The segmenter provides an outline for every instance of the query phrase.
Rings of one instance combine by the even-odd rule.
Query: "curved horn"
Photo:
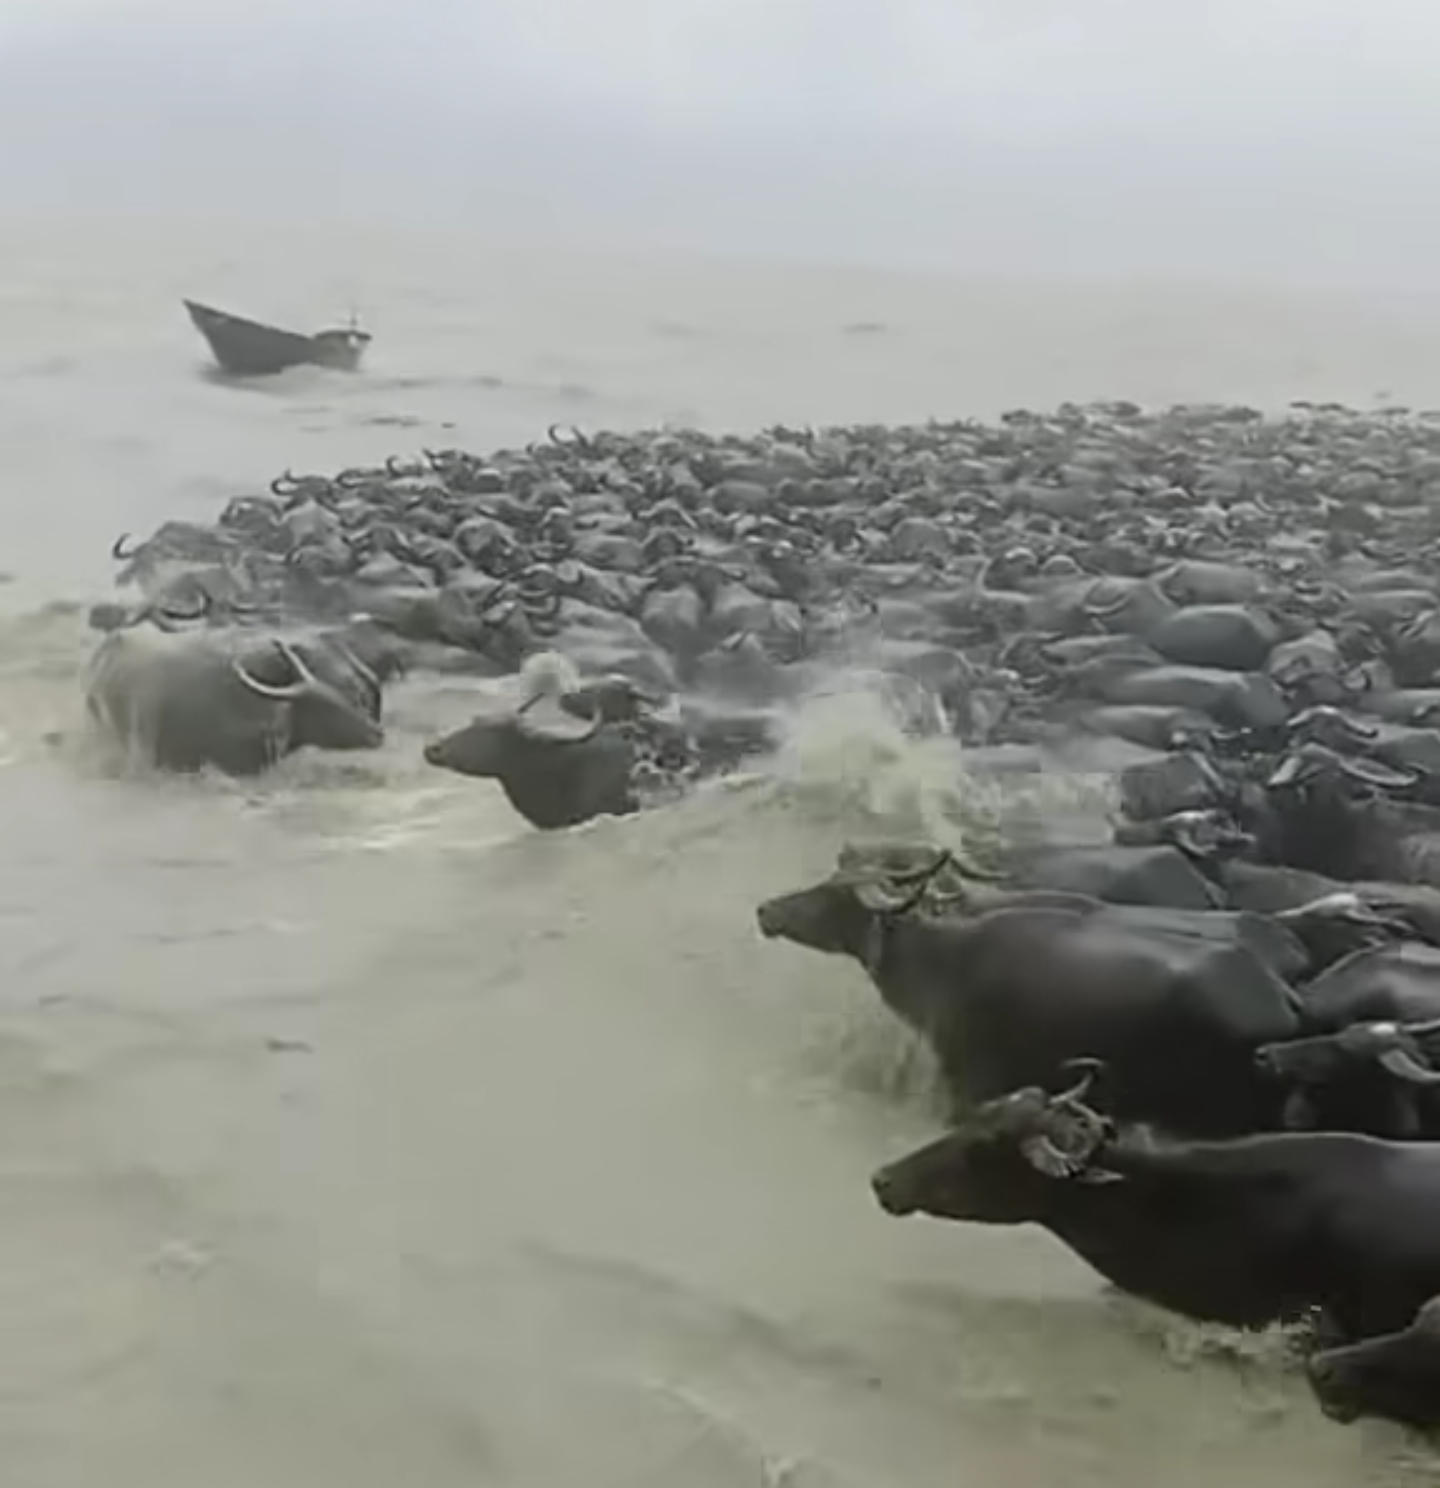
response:
[[[278,686],[262,682],[247,670],[241,657],[232,661],[232,671],[246,687],[258,695],[277,701],[293,701],[314,690],[318,684],[316,678],[294,648],[285,640],[276,637],[273,644],[290,665],[296,676],[296,681]]]
[[[127,551],[123,548],[130,535],[130,533],[121,533],[112,545],[111,556],[116,561],[128,561],[134,558],[145,544],[140,544],[132,547]]]
[[[1338,728],[1342,733],[1357,741],[1371,741],[1378,737],[1380,729],[1378,724],[1362,722],[1352,718],[1338,708],[1331,705],[1320,704],[1305,709],[1295,715],[1286,725],[1286,734],[1292,736],[1306,729],[1313,724],[1328,724]]]
[[[1339,761],[1342,772],[1356,782],[1380,789],[1403,789],[1417,784],[1423,777],[1422,772],[1411,769],[1402,770],[1371,759],[1358,759],[1343,757]]]
[[[917,867],[898,871],[880,872],[855,884],[854,892],[858,901],[866,908],[881,914],[904,914],[918,904],[937,875],[953,861],[949,850],[937,848],[930,860]],[[837,860],[840,870],[855,872],[865,863],[864,854],[853,844],[845,844]]]
[[[892,873],[886,876],[893,882],[909,884],[918,881],[929,881],[953,860],[950,850],[938,847],[930,861],[916,868]]]
[[[381,688],[380,679],[372,667],[350,647],[346,645],[345,652],[352,665],[360,674],[362,678],[378,692]]]
[[[1270,789],[1281,789],[1296,785],[1318,773],[1318,764],[1314,758],[1303,755],[1297,751],[1287,755],[1265,781],[1265,788]]]
[[[923,899],[929,881],[925,878],[903,888],[898,888],[893,880],[887,879],[877,882],[865,882],[855,885],[855,896],[864,907],[881,914],[898,915],[905,914]]]
[[[1074,1178],[1082,1176],[1097,1152],[1114,1133],[1109,1119],[1084,1103],[1083,1097],[1107,1069],[1104,1060],[1086,1056],[1066,1061],[1061,1070],[1079,1073],[1079,1078],[1071,1087],[1051,1098],[1035,1132],[1020,1143],[1022,1154],[1041,1173],[1054,1178]]]
[[[1104,580],[1098,579],[1088,588],[1079,608],[1087,615],[1094,618],[1107,618],[1122,611],[1131,601],[1133,590],[1126,589],[1118,599],[1109,601],[1096,601],[1093,597],[1096,591],[1104,584]]]
[[[1008,1139],[1015,1141],[1026,1160],[1041,1173],[1054,1178],[1074,1178],[1082,1173],[1095,1152],[1110,1134],[1109,1123],[1080,1104],[1057,1110],[1054,1100],[1038,1087],[1026,1087],[982,1105],[956,1127],[956,1135],[977,1143]]]
[[[1055,1103],[1078,1104],[1088,1094],[1096,1081],[1104,1076],[1108,1067],[1104,1060],[1091,1056],[1081,1056],[1066,1061],[1059,1067],[1062,1074],[1073,1074],[1077,1077],[1074,1084],[1054,1096]]]
[[[1378,1057],[1378,1062],[1386,1072],[1408,1083],[1426,1086],[1440,1085],[1440,1072],[1422,1061],[1408,1049],[1399,1044],[1382,1052]]]
[[[170,602],[158,602],[146,607],[140,618],[147,618],[162,628],[166,628],[164,622],[187,623],[197,621],[209,615],[213,608],[213,599],[208,590],[202,589],[196,591],[194,608],[188,610],[180,609]]]
[[[541,693],[531,697],[515,711],[514,722],[518,731],[529,737],[550,742],[583,743],[594,737],[603,725],[605,719],[597,712],[587,719],[574,715],[550,695]]]
[[[1025,1087],[979,1105],[955,1126],[955,1134],[978,1143],[1009,1137],[1022,1140],[1035,1135],[1043,1125],[1051,1100],[1041,1088]]]
[[[269,487],[272,493],[278,497],[285,497],[295,494],[301,487],[301,482],[288,467],[282,474],[271,480]]]

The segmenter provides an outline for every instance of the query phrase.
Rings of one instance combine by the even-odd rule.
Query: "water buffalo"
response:
[[[1360,947],[1332,963],[1300,989],[1306,1035],[1262,1050],[1257,1055],[1260,1068],[1288,1090],[1283,1123],[1289,1127],[1361,1131],[1397,1138],[1440,1135],[1440,1077],[1428,1060],[1440,1025],[1440,950],[1422,942],[1403,939]],[[1357,929],[1386,937],[1408,933],[1403,911],[1382,912],[1356,894],[1348,893],[1278,917],[1282,922],[1318,921],[1315,910],[1355,900]]]
[[[1225,604],[1187,606],[1173,611],[1147,633],[1147,640],[1170,663],[1243,672],[1262,669],[1278,639],[1277,627],[1267,614],[1251,606]]]
[[[182,635],[147,626],[134,626],[109,632],[91,657],[85,680],[87,713],[102,731],[164,770],[193,771],[210,765],[235,776],[256,774],[302,746],[341,750],[375,748],[383,742],[378,681],[336,638],[323,636],[294,641],[247,632],[216,632]]]
[[[637,811],[636,774],[639,756],[627,724],[605,716],[620,705],[608,690],[588,697],[572,668],[554,653],[541,653],[528,661],[518,680],[518,702],[514,707],[478,716],[461,728],[424,746],[424,757],[428,764],[469,776],[496,779],[517,812],[538,829],[549,830],[575,826],[603,814],[624,815]]]
[[[1121,671],[1107,679],[1101,687],[1102,701],[1114,705],[1144,705],[1183,708],[1202,713],[1220,724],[1237,728],[1271,729],[1283,726],[1287,716],[1286,704],[1274,683],[1263,673],[1232,672],[1217,668],[1169,665],[1160,667]]]
[[[927,906],[926,897],[947,867],[943,853],[906,870],[853,847],[842,853],[836,872],[819,884],[765,901],[756,912],[760,932],[818,951],[849,956],[863,965],[889,1008],[933,1046],[956,1106],[984,1101],[1021,1085],[1046,1085],[1065,1062],[1086,1055],[1108,1061],[1108,1095],[1118,1116],[1156,1120],[1189,1135],[1227,1135],[1271,1126],[1278,1120],[1280,1095],[1254,1066],[1254,1051],[1262,1044],[1289,1040],[1302,1031],[1299,1003],[1284,977],[1304,962],[1303,950],[1284,932],[1254,916],[1113,905],[1064,893],[1016,894],[986,903],[970,894]]]
[[[1440,1425],[1440,1297],[1424,1303],[1406,1328],[1310,1354],[1305,1363],[1306,1375],[1322,1411],[1332,1419],[1345,1424],[1366,1416],[1386,1419],[1426,1432]]]
[[[1435,1101],[1440,1074],[1430,1063],[1426,1045],[1434,1046],[1440,1025],[1435,1022],[1409,1025],[1388,1021],[1355,1021],[1332,1033],[1310,1035],[1284,1043],[1263,1046],[1256,1054],[1258,1067],[1288,1090],[1282,1121],[1287,1128],[1361,1132],[1400,1140],[1440,1136],[1440,1109]]]
[[[1421,778],[1418,771],[1400,771],[1377,760],[1348,757],[1313,741],[1287,753],[1266,781],[1267,814],[1258,831],[1267,858],[1342,879],[1368,879],[1440,885],[1440,810],[1413,802],[1390,799],[1384,793],[1411,789]]]
[[[1294,1320],[1318,1308],[1336,1342],[1403,1329],[1440,1287],[1440,1144],[1387,1142],[1361,1135],[1334,1133],[1264,1134],[1223,1141],[1186,1141],[1102,1119],[1073,1092],[1055,1098],[1030,1087],[989,1103],[958,1128],[875,1172],[873,1194],[886,1212],[992,1224],[1040,1223],[1117,1287],[1188,1317],[1247,1328]]]

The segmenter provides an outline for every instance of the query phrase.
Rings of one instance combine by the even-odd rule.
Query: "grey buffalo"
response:
[[[630,711],[615,686],[594,686],[588,691],[564,659],[550,652],[532,657],[518,678],[518,700],[514,706],[485,714],[425,747],[423,756],[429,764],[464,775],[496,780],[517,812],[538,829],[551,830],[577,825],[602,814],[623,815],[637,811],[636,774],[639,756],[625,715]]]
[[[322,636],[295,641],[239,631],[179,634],[148,625],[135,625],[108,633],[90,660],[85,683],[87,713],[100,730],[160,769],[187,772],[210,766],[239,777],[258,773],[302,746],[339,750],[369,749],[383,743],[379,685],[373,673],[338,638]]]

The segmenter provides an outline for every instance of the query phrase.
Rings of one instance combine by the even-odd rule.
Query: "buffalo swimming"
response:
[[[113,549],[127,597],[98,605],[86,700],[95,722],[164,769],[256,773],[298,748],[369,749],[383,742],[383,692],[401,675],[476,679],[476,716],[418,748],[432,767],[493,784],[534,828],[551,831],[654,808],[709,776],[762,762],[783,737],[786,715],[841,673],[866,676],[908,733],[946,736],[1015,775],[1084,767],[1113,782],[1113,819],[1084,840],[1052,840],[1044,822],[1001,819],[996,839],[961,854],[928,840],[854,842],[804,882],[764,885],[754,927],[783,954],[825,956],[838,980],[860,978],[937,1056],[950,1127],[873,1178],[884,1209],[960,1222],[1045,1225],[1115,1284],[1182,1314],[1248,1327],[1319,1311],[1305,1369],[1327,1414],[1440,1424],[1432,1386],[1440,1370],[1440,943],[1440,559],[1440,418],[1300,403],[1277,417],[1221,404],[1149,410],[1116,401],[903,427],[771,428],[749,434],[553,430],[529,447],[479,454],[447,449],[329,475],[288,473],[227,503],[214,522],[174,521]]]

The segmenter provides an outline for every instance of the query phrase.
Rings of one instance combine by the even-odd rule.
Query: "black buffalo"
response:
[[[1288,1128],[1363,1132],[1396,1139],[1440,1136],[1440,1075],[1429,1059],[1440,1032],[1440,1023],[1407,1024],[1378,1020],[1352,1022],[1335,1031],[1262,1047],[1256,1054],[1257,1066],[1287,1092],[1281,1121]]]
[[[871,1188],[887,1213],[1006,1225],[1034,1223],[1045,1227],[1118,1288],[1193,1319],[1249,1328],[1297,1320],[1318,1309],[1333,1341],[1350,1341],[1403,1329],[1440,1285],[1440,1143],[1391,1143],[1367,1136],[1335,1133],[1258,1134],[1224,1141],[1186,1141],[1102,1119],[1073,1094],[1051,1097],[1032,1087],[991,1102],[957,1129],[875,1172]]]
[[[1321,744],[1307,743],[1287,754],[1267,780],[1264,820],[1256,824],[1264,853],[1273,861],[1347,880],[1386,880],[1440,886],[1440,809],[1391,797],[1414,787],[1421,778],[1419,772],[1397,770],[1377,760],[1346,757]]]
[[[1189,1135],[1226,1135],[1263,1128],[1278,1122],[1280,1094],[1254,1065],[1258,1046],[1296,1038],[1303,1030],[1298,1000],[1286,980],[1305,964],[1304,951],[1286,931],[1256,916],[1112,905],[1058,892],[981,897],[961,889],[947,901],[926,900],[946,866],[944,854],[897,872],[896,860],[850,848],[830,877],[808,888],[767,900],[757,911],[761,934],[860,962],[892,1011],[932,1045],[957,1107],[984,1101],[1022,1085],[1046,1086],[1068,1060],[1091,1055],[1107,1062],[1107,1096],[1118,1117],[1156,1120]]]
[[[1420,1430],[1430,1431],[1440,1425],[1440,1297],[1424,1303],[1408,1326],[1403,1329],[1313,1353],[1306,1361],[1306,1374],[1320,1407],[1330,1418],[1346,1424],[1365,1416],[1387,1419]]]

